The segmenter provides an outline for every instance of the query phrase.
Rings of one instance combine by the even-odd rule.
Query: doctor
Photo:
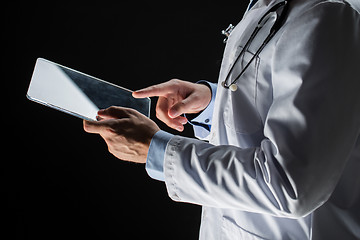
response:
[[[257,34],[252,35],[262,16],[281,1],[260,0],[251,3],[241,22],[235,27],[228,38],[219,77],[219,83],[200,82],[195,84],[179,80],[174,80],[134,92],[136,98],[158,96],[157,117],[172,128],[182,131],[185,123],[189,121],[193,124],[195,135],[205,141],[176,136],[161,131],[154,122],[133,110],[116,107],[98,111],[102,120],[97,122],[84,121],[85,131],[100,134],[106,142],[111,153],[123,160],[146,163],[147,172],[153,178],[164,181],[171,200],[203,205],[200,239],[360,239],[360,12],[360,0],[292,0],[288,2],[285,15],[283,7],[266,18]],[[272,27],[282,15],[279,28],[262,49],[258,52]]]

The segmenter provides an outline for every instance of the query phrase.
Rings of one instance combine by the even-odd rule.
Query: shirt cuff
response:
[[[161,130],[156,133],[155,134],[152,139],[150,144],[145,168],[149,176],[154,179],[157,180],[161,181],[165,181],[163,166],[164,162],[165,151],[168,143],[174,135]]]
[[[201,80],[198,83],[207,85],[210,89],[212,95],[211,100],[207,107],[199,114],[194,118],[189,121],[189,123],[193,126],[194,132],[194,134],[197,138],[204,139],[209,135],[211,129],[212,119],[213,112],[216,94],[217,88],[217,84]]]

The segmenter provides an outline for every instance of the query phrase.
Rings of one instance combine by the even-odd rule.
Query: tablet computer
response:
[[[136,110],[148,117],[150,114],[150,98],[137,99],[132,97],[132,91],[116,85],[91,76],[47,60],[42,58],[38,58],[36,63],[27,93],[27,98],[33,101],[58,110],[86,120],[91,120],[96,121],[96,118],[98,110],[107,108],[111,106],[117,106],[131,108]]]

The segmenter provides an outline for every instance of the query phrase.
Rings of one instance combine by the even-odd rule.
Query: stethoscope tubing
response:
[[[238,87],[234,85],[244,73],[253,61],[260,53],[278,31],[281,27],[286,14],[288,9],[288,1],[283,1],[278,3],[268,10],[259,21],[256,27],[252,33],[250,37],[244,46],[229,70],[225,79],[222,83],[223,88],[229,88],[235,92]],[[274,24],[266,38],[247,64],[245,66],[239,74],[228,84],[226,84],[235,66],[240,58],[249,47],[251,43],[268,19],[265,18],[270,18],[270,13],[276,12],[280,7],[284,7],[284,8],[279,17],[276,19]]]

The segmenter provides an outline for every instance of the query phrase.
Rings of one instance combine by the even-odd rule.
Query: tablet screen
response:
[[[98,110],[114,106],[132,108],[149,117],[150,111],[150,98],[138,99],[132,98],[132,91],[126,89],[113,84],[88,75],[38,57],[27,94],[29,99],[86,120],[96,120]]]

